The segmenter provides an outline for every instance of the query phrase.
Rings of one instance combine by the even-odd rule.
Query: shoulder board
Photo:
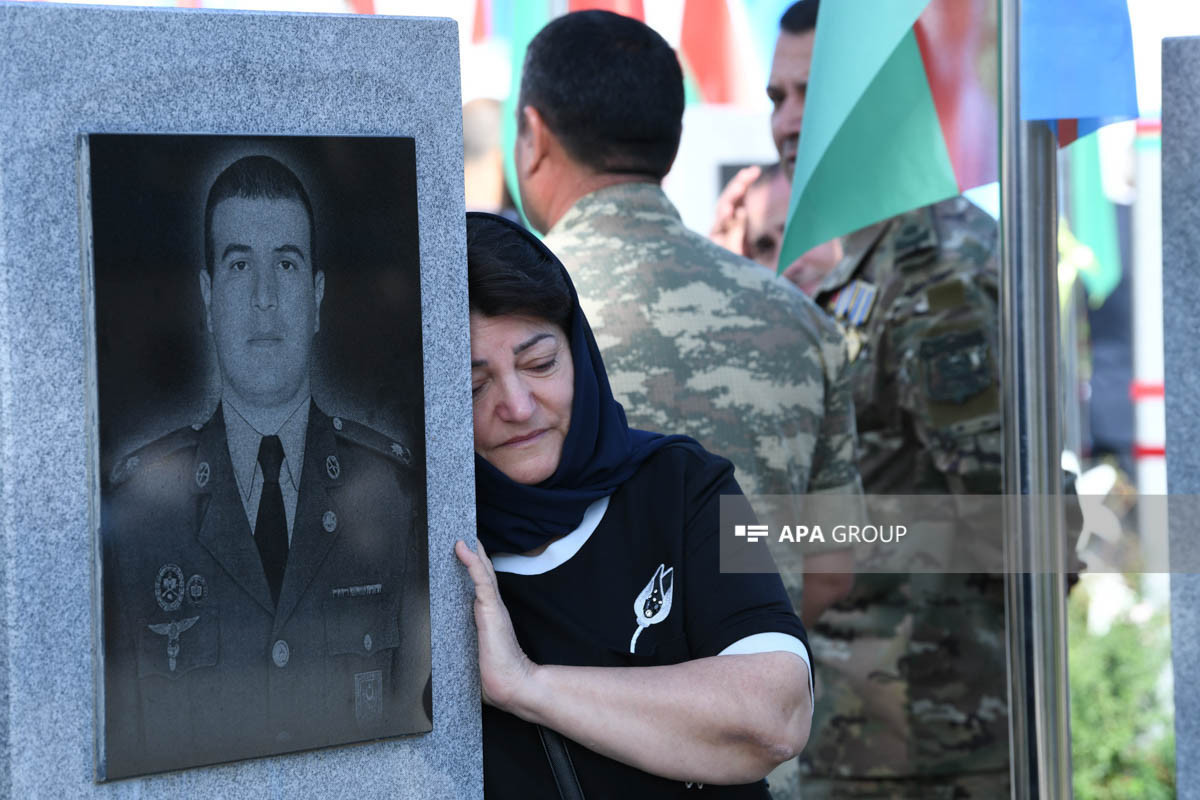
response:
[[[353,444],[370,449],[408,468],[413,464],[413,453],[409,447],[363,424],[341,417],[334,416],[329,419],[336,436]]]
[[[145,466],[159,462],[181,450],[196,447],[199,442],[201,426],[194,425],[181,428],[165,435],[117,460],[107,476],[109,487],[115,487],[121,485]]]

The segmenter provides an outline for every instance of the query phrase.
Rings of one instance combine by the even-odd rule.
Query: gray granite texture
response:
[[[1171,495],[1200,495],[1200,368],[1197,347],[1200,337],[1200,318],[1197,314],[1197,300],[1200,296],[1200,270],[1196,269],[1200,246],[1200,37],[1168,39],[1163,44],[1162,208],[1163,212],[1163,310],[1166,401],[1168,488]],[[1177,782],[1179,797],[1200,797],[1200,634],[1200,574],[1171,574],[1171,611],[1175,704]],[[1184,552],[1193,552],[1197,544],[1196,519],[1170,518],[1171,560],[1177,564]]]
[[[454,539],[473,534],[474,524],[457,32],[450,20],[0,4],[0,515],[0,797],[420,797],[482,797],[479,700],[469,583],[451,554]],[[434,729],[431,734],[100,784],[94,782],[93,611],[95,488],[99,486],[88,353],[91,309],[79,202],[78,134],[125,133],[415,136],[421,263],[434,684]]]

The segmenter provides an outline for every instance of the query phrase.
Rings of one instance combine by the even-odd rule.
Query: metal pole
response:
[[[1061,461],[1062,417],[1059,402],[1059,313],[1057,275],[1056,199],[1057,149],[1053,133],[1045,122],[1023,122],[1020,118],[1020,0],[1002,0],[1000,25],[1001,171],[1001,364],[1004,395],[1004,492],[1028,501],[1006,503],[1006,588],[1013,797],[1023,800],[1059,800],[1071,798],[1069,716],[1066,661],[1065,552]]]

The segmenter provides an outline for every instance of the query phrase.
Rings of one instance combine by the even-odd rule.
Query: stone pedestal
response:
[[[1200,373],[1197,367],[1197,344],[1200,340],[1200,317],[1197,313],[1197,300],[1200,296],[1200,46],[1200,37],[1167,39],[1163,46],[1162,216],[1163,220],[1163,308],[1168,487],[1171,495],[1200,495]],[[1175,703],[1178,796],[1191,797],[1200,793],[1200,652],[1200,574],[1171,574],[1171,613]],[[1194,553],[1200,536],[1194,519],[1175,514],[1170,517],[1170,543],[1173,568],[1185,561],[1185,554]]]
[[[459,68],[456,27],[448,20],[0,4],[0,360],[0,789],[0,797],[482,797],[479,702],[469,580],[452,555],[453,540],[471,536],[474,526]],[[213,134],[290,136],[410,136],[415,140],[424,359],[434,723],[432,733],[103,783],[96,783],[94,745],[100,711],[94,698],[99,625],[94,606],[99,486],[87,214],[79,135],[98,133]]]

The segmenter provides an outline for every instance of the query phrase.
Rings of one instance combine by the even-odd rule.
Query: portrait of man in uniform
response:
[[[419,285],[412,140],[282,140],[108,136],[91,141],[101,485],[100,520],[103,719],[97,773],[107,779],[427,731],[432,728],[427,535],[426,529]],[[289,161],[339,184],[317,201]],[[206,168],[177,166],[161,174],[172,153],[189,150],[207,152]],[[173,242],[200,245],[173,257],[178,269],[146,257]],[[136,311],[129,295],[156,297],[170,309]],[[145,420],[180,421],[181,414],[194,420],[148,432]],[[361,299],[332,309],[330,301],[339,290]],[[360,177],[370,202],[347,201]],[[138,211],[157,209],[181,220],[139,218]],[[187,302],[164,298],[167,285],[192,296]],[[133,226],[173,230],[142,235]],[[372,164],[397,165],[375,176]],[[149,286],[129,291],[148,272]],[[132,173],[152,182],[139,188]],[[157,360],[171,366],[154,375]]]

